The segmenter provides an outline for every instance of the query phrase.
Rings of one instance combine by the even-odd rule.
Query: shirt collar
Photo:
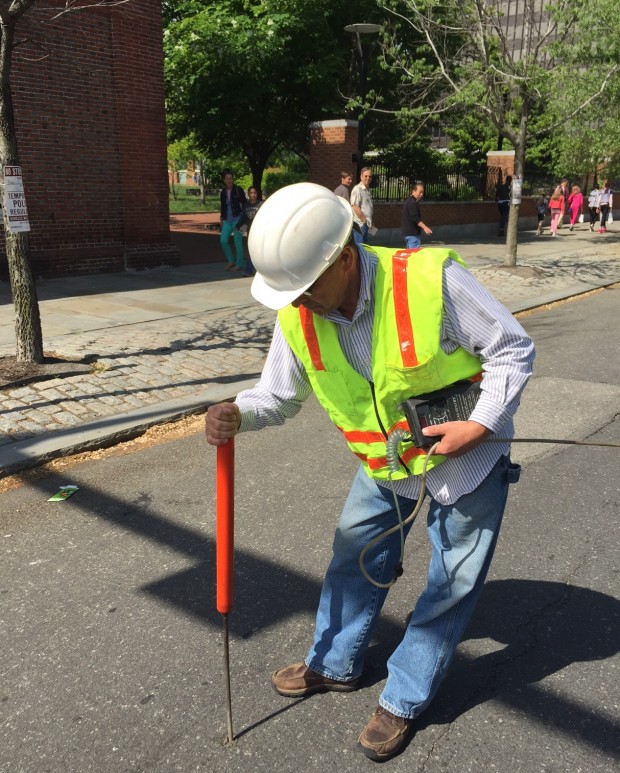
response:
[[[337,310],[325,315],[325,319],[341,324],[352,324],[364,313],[372,306],[374,295],[374,289],[377,261],[374,255],[365,251],[360,245],[356,245],[358,250],[359,257],[360,277],[360,288],[358,300],[355,312],[351,321],[346,318]]]

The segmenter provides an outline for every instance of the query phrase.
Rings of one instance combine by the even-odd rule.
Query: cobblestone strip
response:
[[[233,316],[230,312],[209,313],[133,326],[129,335],[123,327],[76,336],[46,339],[46,347],[64,356],[84,357],[96,353],[97,361],[93,372],[61,379],[52,379],[17,388],[0,391],[2,410],[0,417],[0,446],[35,436],[89,423],[102,417],[124,413],[161,402],[194,394],[214,383],[236,380],[241,372],[247,379],[260,374],[273,327],[274,314],[259,307],[237,310]]]

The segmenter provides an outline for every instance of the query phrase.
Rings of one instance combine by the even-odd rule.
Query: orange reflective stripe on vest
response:
[[[388,464],[387,456],[377,457],[370,457],[367,455],[362,453],[354,452],[357,457],[363,462],[366,463],[371,470],[378,470],[387,466]],[[399,458],[406,464],[414,458],[418,456],[422,456],[426,454],[426,450],[412,447],[400,454],[399,453]]]
[[[314,325],[314,314],[303,306],[299,306],[299,310],[303,332],[304,336],[313,365],[316,370],[324,371],[325,367],[322,360],[318,338]]]
[[[403,367],[414,367],[418,365],[418,360],[415,349],[413,329],[409,307],[409,298],[407,280],[407,273],[409,258],[412,250],[402,250],[394,254],[392,261],[392,269],[395,315]]]
[[[416,354],[413,329],[409,305],[409,298],[407,278],[408,261],[411,253],[416,250],[400,250],[393,256],[392,267],[395,315],[397,331],[402,359],[403,367],[414,367],[418,365],[418,359]],[[321,355],[319,342],[314,325],[314,314],[301,305],[299,309],[304,337],[306,342],[313,365],[318,370],[325,370]]]
[[[362,431],[354,430],[346,431],[341,427],[338,428],[349,443],[365,443],[386,442],[386,438],[382,432],[370,431]],[[402,420],[391,427],[388,433],[389,434],[396,430],[402,430],[409,431],[409,426],[406,420]]]
[[[385,437],[382,432],[366,431],[360,431],[356,430],[346,431],[339,427],[338,428],[349,443],[370,443],[381,442],[385,443]]]

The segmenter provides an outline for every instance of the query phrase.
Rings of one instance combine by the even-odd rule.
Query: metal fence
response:
[[[425,188],[425,199],[432,201],[476,201],[493,200],[501,171],[498,167],[473,168],[465,165],[456,164],[446,168],[407,168],[378,163],[372,165],[373,178],[372,187],[373,199],[378,202],[387,202],[402,201],[406,199],[415,183],[422,183]]]
[[[494,201],[497,185],[503,179],[502,170],[498,167],[471,167],[464,164],[455,164],[450,166],[429,168],[418,168],[378,162],[372,164],[373,180],[371,184],[373,199],[378,202],[391,202],[404,201],[409,195],[414,184],[418,182],[425,186],[425,201]],[[559,183],[559,178],[545,170],[526,168],[522,185],[522,195],[535,197],[545,194],[549,195]],[[579,185],[585,194],[594,186],[595,179],[594,174],[570,176],[570,185]],[[598,182],[602,185],[602,179],[599,174]]]

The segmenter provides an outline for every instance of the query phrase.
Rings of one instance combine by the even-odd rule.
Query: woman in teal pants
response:
[[[233,173],[229,170],[225,170],[223,177],[225,186],[220,192],[220,215],[221,231],[220,242],[227,261],[227,270],[243,271],[245,262],[243,250],[243,234],[235,228],[246,201],[246,197],[242,188],[234,183]],[[229,243],[232,234],[235,247],[235,258],[233,258]]]

